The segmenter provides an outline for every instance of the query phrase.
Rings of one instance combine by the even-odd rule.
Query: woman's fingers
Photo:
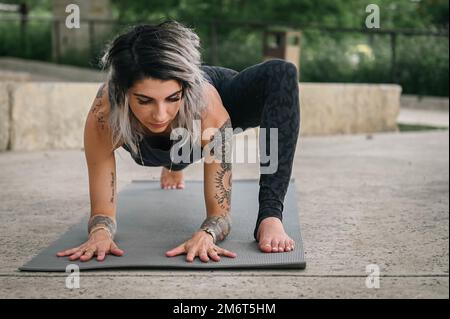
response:
[[[110,252],[115,255],[118,256],[122,256],[124,253],[124,251],[117,246],[113,241],[110,248]]]
[[[99,261],[103,261],[105,258],[106,254],[106,250],[102,249],[98,249],[97,254],[97,260]]]
[[[185,253],[185,245],[184,243],[171,250],[166,252],[166,256],[171,257],[179,255]]]
[[[166,257],[171,257],[176,256],[182,254],[186,254],[186,262],[193,262],[197,255],[202,262],[209,262],[210,259],[217,262],[221,259],[219,255],[222,255],[233,258],[236,257],[236,253],[227,250],[219,247],[211,243],[210,241],[206,242],[198,242],[188,241],[175,248],[166,252]]]
[[[72,260],[77,260],[79,258],[83,255],[84,251],[83,249],[80,249],[74,253],[70,256],[69,255],[69,260],[74,261]]]
[[[83,254],[80,258],[81,261],[86,261],[90,260],[95,253],[96,253],[97,249],[96,247],[92,247],[85,249],[85,250]]]
[[[201,249],[199,255],[200,260],[203,262],[208,262],[209,260],[208,253],[207,255],[207,250],[205,249]]]
[[[200,248],[200,249],[194,247],[188,251],[186,259],[187,261],[192,262],[195,258],[197,255],[202,262],[207,262],[211,259],[210,258],[214,261],[220,261],[220,256],[218,255],[223,255],[229,257],[234,258],[236,257],[236,253],[227,250],[216,246],[215,247],[211,247],[207,248],[208,247]]]
[[[186,260],[189,262],[193,262],[194,259],[197,254],[197,250],[196,248],[193,248],[189,249],[189,250],[187,254]]]
[[[234,258],[236,257],[236,253],[232,252],[222,248],[218,247],[216,247],[217,250],[219,254],[223,255],[227,257]]]
[[[57,256],[61,257],[65,256],[69,256],[69,260],[73,261],[79,259],[82,261],[87,261],[96,255],[98,261],[103,261],[106,257],[106,255],[110,253],[117,256],[122,256],[125,252],[117,246],[113,241],[109,240],[90,240],[78,247],[58,252]]]
[[[112,248],[112,243],[111,245],[107,244],[98,244],[97,247],[96,253],[93,255],[97,255],[97,261],[103,261],[106,257],[106,255],[112,250],[109,248]]]
[[[208,251],[209,255],[213,261],[220,261],[220,257],[217,252],[216,248],[212,247],[211,249],[210,247]]]
[[[57,256],[61,257],[73,254],[74,253],[78,250],[80,249],[80,247],[77,247],[63,251],[58,252],[57,255]]]

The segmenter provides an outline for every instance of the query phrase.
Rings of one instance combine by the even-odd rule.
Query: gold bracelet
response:
[[[106,215],[96,214],[90,217],[88,224],[88,234],[90,234],[92,230],[99,226],[100,225],[106,227],[109,232],[111,236],[113,239],[117,230],[117,225],[115,219]]]
[[[99,226],[95,226],[90,232],[88,237],[90,238],[91,235],[95,232],[101,229],[102,229],[106,230],[112,240],[113,238],[113,237],[108,227],[103,225],[97,225]]]
[[[232,225],[231,221],[231,217],[229,213],[227,213],[217,216],[211,216],[206,218],[201,225],[200,229],[210,234],[213,238],[213,242],[216,243],[224,240],[229,234],[231,230]]]

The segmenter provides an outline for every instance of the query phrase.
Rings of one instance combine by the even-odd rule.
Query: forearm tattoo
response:
[[[230,214],[228,213],[218,216],[211,216],[206,218],[201,225],[200,229],[204,230],[211,234],[215,243],[219,242],[223,240],[227,237],[231,230],[231,226],[232,226]]]
[[[111,217],[103,215],[100,215],[96,214],[98,215],[94,215],[89,219],[88,226],[88,234],[92,234],[90,233],[97,228],[102,227],[106,227],[106,228],[110,233],[113,239],[115,235],[117,230],[117,226],[116,223]]]
[[[216,172],[214,179],[216,191],[214,198],[216,199],[219,206],[224,210],[228,212],[230,211],[231,203],[232,179],[232,139],[233,135],[231,122],[229,117],[226,122],[220,127],[217,133],[212,136],[210,141],[214,145],[211,154],[216,160],[220,162],[220,167]],[[221,152],[215,152],[214,150],[219,148]]]
[[[99,125],[102,130],[104,129],[106,121],[105,120],[104,113],[101,109],[102,104],[103,92],[106,84],[102,84],[102,85],[99,89],[95,97],[96,101],[91,110],[92,114],[96,117],[98,125]]]
[[[111,190],[111,195],[110,202],[113,203],[114,203],[115,191],[115,176],[114,172],[111,172],[111,184],[110,182]]]

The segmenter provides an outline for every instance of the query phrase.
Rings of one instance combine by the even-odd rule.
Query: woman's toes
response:
[[[183,183],[179,183],[177,186],[178,189],[184,189],[184,184]]]
[[[272,243],[272,251],[274,252],[278,252],[279,243],[278,240],[273,240]]]
[[[175,185],[166,184],[162,186],[162,188],[168,190],[172,189],[176,189],[178,187]]]
[[[270,253],[272,251],[272,247],[270,243],[271,242],[263,241],[261,242],[260,242],[259,246],[261,250],[262,251],[266,253]]]
[[[291,250],[290,247],[290,241],[289,240],[285,240],[285,251],[290,251]]]
[[[284,252],[286,247],[284,240],[283,242],[282,240],[279,244],[278,249],[279,252]]]

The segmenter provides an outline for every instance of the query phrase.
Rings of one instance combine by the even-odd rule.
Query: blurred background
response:
[[[107,297],[184,298],[329,298],[449,298],[449,87],[448,0],[50,0],[0,0],[0,236],[3,257],[0,261],[0,296],[20,298],[40,297],[99,298]],[[66,290],[63,280],[47,275],[21,275],[17,269],[90,211],[88,170],[84,149],[85,122],[105,74],[99,67],[99,60],[107,43],[119,33],[136,24],[161,22],[168,18],[175,19],[194,29],[201,38],[203,63],[241,70],[268,59],[281,58],[296,64],[299,72],[301,127],[293,165],[293,175],[297,189],[298,213],[308,266],[304,271],[274,272],[267,270],[244,274],[176,274],[171,272],[147,275],[125,269],[109,278],[109,273],[94,274],[82,282],[83,288],[78,291]],[[259,132],[257,127],[235,136],[234,147],[233,179],[257,179],[260,175],[258,162]],[[134,180],[160,180],[161,168],[138,166],[125,149],[118,148],[117,153],[117,193]],[[204,172],[201,161],[185,169],[185,180],[203,180]],[[374,279],[380,274],[382,289],[370,289],[367,279]],[[75,24],[75,4],[79,10],[80,28],[68,28]],[[368,266],[376,265],[380,271],[368,272]]]
[[[268,59],[279,58],[295,63],[299,72],[301,109],[302,113],[301,135],[305,136],[449,129],[448,81],[449,63],[448,22],[448,0],[258,0],[0,0],[0,150],[29,150],[82,148],[84,120],[100,82],[105,80],[99,61],[108,43],[118,34],[137,24],[145,23],[156,24],[168,19],[174,19],[193,29],[200,36],[203,63],[225,67],[239,71]]]
[[[306,82],[396,83],[401,85],[403,94],[448,96],[448,0],[442,0],[276,0],[208,0],[103,0],[81,1],[49,0],[0,0],[0,56],[14,57],[72,65],[97,69],[99,57],[107,42],[115,35],[128,26],[138,23],[155,23],[169,17],[176,19],[195,29],[202,41],[204,63],[232,68],[239,71],[248,66],[262,61],[277,46],[293,47],[291,57],[300,67],[300,80]],[[76,33],[65,27],[66,5],[77,2],[80,6],[81,26]],[[368,29],[365,24],[368,14],[365,9],[371,3],[380,7],[380,28]],[[291,38],[285,30],[293,32]]]

